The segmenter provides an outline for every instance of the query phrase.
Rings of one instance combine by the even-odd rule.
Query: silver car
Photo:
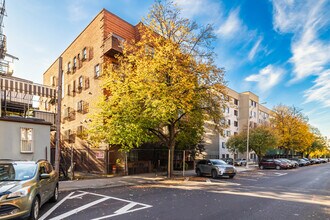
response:
[[[48,201],[56,202],[58,198],[58,175],[48,161],[44,160],[35,162],[33,161],[22,161],[0,160],[0,220],[4,219],[23,218],[28,217],[33,220],[38,219],[40,207]]]
[[[197,175],[197,176],[210,175],[213,177],[211,178],[216,178],[219,176],[229,176],[227,177],[232,178],[236,175],[237,171],[235,167],[231,165],[228,164],[222,160],[216,159],[211,159],[207,160],[201,160],[196,164],[196,168],[195,171]]]

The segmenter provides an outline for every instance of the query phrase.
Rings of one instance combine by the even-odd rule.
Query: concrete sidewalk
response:
[[[155,183],[159,181],[163,181],[167,179],[166,173],[157,173],[159,174],[151,173],[147,173],[143,174],[124,176],[116,176],[105,178],[83,179],[79,180],[67,181],[60,181],[59,186],[60,191],[67,191],[83,189],[104,188],[115,187],[130,186],[135,185]],[[182,171],[174,171],[174,175],[173,179],[178,179],[182,180],[182,178],[188,178],[196,175],[194,170],[186,170],[183,177]],[[250,165],[249,168],[243,167],[236,167],[238,173],[243,172],[254,170],[258,167],[255,165]]]

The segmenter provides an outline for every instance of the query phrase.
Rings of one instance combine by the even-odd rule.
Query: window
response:
[[[69,83],[67,86],[67,95],[70,96],[71,94],[71,85]]]
[[[87,77],[85,80],[85,89],[88,89],[90,86],[89,78]]]
[[[87,50],[86,46],[83,50],[82,55],[82,60],[84,60],[82,61],[87,60]]]
[[[255,119],[256,117],[256,112],[253,112],[253,115]]]
[[[72,88],[73,86],[72,90],[73,96],[75,96],[76,90],[76,82],[74,79],[73,84]]]
[[[231,125],[231,122],[228,118],[228,125]]]
[[[78,102],[77,103],[77,111],[79,112],[83,111],[83,101],[82,100]]]
[[[226,136],[229,137],[231,136],[231,133],[228,129],[226,132]]]
[[[98,63],[94,68],[95,72],[94,70],[95,74],[95,78],[98,78],[100,75],[100,66]]]
[[[229,158],[229,154],[226,154],[226,158]]]
[[[33,153],[33,129],[31,128],[21,128],[21,153]]]
[[[238,121],[234,121],[234,126],[237,127],[238,127]]]
[[[237,105],[238,105],[238,100],[236,99],[234,99],[234,104]]]
[[[225,158],[225,154],[222,154],[222,158]]]
[[[68,62],[67,67],[67,72],[69,73],[71,70],[71,64],[72,63]]]
[[[75,56],[73,59],[73,68],[74,70],[77,66],[77,58]]]
[[[238,135],[238,132],[234,132],[234,136]]]
[[[234,115],[237,116],[238,116],[238,111],[236,110],[234,110]]]
[[[222,144],[222,148],[225,148],[226,147],[225,142],[220,143]]]
[[[78,82],[78,90],[81,91],[83,87],[83,76],[80,76]]]

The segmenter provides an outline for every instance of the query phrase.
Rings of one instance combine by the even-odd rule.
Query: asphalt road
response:
[[[276,220],[303,219],[330,219],[330,163],[326,164],[316,165],[289,170],[262,170],[240,173],[233,179],[211,179],[207,177],[194,177],[187,181],[165,181],[158,184],[114,188],[96,189],[61,193],[59,202],[55,204],[46,204],[41,211],[41,219],[71,219],[75,220],[94,219],[185,219],[272,219]]]

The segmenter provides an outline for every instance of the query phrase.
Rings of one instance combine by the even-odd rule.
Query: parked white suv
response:
[[[197,176],[210,175],[213,177],[211,178],[216,178],[219,176],[229,176],[227,177],[232,178],[236,175],[237,171],[235,167],[231,165],[228,164],[222,160],[216,159],[211,159],[207,160],[201,160],[198,162],[197,162],[195,171],[197,175]]]

